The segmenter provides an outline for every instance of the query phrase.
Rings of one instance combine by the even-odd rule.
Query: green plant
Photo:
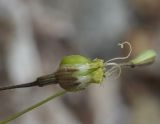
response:
[[[143,52],[133,59],[128,61],[129,62],[117,63],[113,62],[116,60],[123,60],[128,59],[132,51],[132,47],[131,46],[128,42],[124,42],[124,43],[118,44],[123,48],[125,43],[128,45],[130,50],[129,53],[126,57],[122,57],[114,58],[105,62],[104,60],[100,59],[96,59],[92,60],[88,58],[79,55],[75,55],[67,56],[62,59],[60,64],[59,67],[56,72],[51,74],[47,75],[37,78],[37,80],[33,82],[19,85],[4,87],[0,88],[0,91],[9,89],[20,88],[28,87],[33,86],[43,86],[51,84],[58,84],[65,90],[59,92],[32,106],[22,111],[12,115],[9,117],[0,122],[0,124],[6,124],[11,121],[32,110],[55,98],[63,95],[68,92],[75,92],[80,90],[84,90],[89,85],[92,83],[101,84],[104,78],[109,76],[116,72],[118,73],[116,77],[117,78],[120,76],[122,67],[133,67],[145,65],[150,64],[154,62],[156,57],[156,52],[153,50],[148,50]]]

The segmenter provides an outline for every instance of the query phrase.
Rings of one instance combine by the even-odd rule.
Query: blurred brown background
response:
[[[66,55],[75,54],[79,54],[93,58],[97,57],[107,60],[114,57],[123,56],[127,53],[127,49],[123,51],[116,44],[123,41],[130,41],[133,47],[132,58],[140,52],[150,48],[154,49],[158,54],[156,62],[151,66],[133,69],[123,70],[123,74],[119,80],[112,80],[106,79],[102,85],[92,85],[87,90],[77,93],[70,93],[43,106],[19,118],[11,123],[16,124],[160,124],[160,66],[159,62],[160,38],[160,0],[72,0],[0,0],[0,86],[4,86],[14,84],[19,84],[29,82],[34,80],[39,76],[50,73],[55,71],[61,58]],[[0,120],[37,102],[43,99],[49,95],[59,90],[59,86],[49,86],[41,88],[30,88],[7,91],[0,93]]]

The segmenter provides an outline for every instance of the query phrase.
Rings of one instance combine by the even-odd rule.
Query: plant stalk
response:
[[[14,114],[10,116],[2,121],[0,121],[0,124],[6,124],[12,121],[13,120],[14,120],[26,113],[29,112],[34,109],[44,104],[57,97],[64,95],[67,91],[59,91],[61,92],[57,92],[57,93],[52,95],[41,101],[32,106],[29,107],[20,112]]]

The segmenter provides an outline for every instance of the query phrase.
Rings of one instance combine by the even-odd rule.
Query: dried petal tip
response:
[[[75,91],[84,89],[91,83],[101,83],[103,79],[104,75],[104,64],[103,60],[97,59],[91,60],[85,57],[78,55],[70,55],[72,56],[67,56],[63,58],[57,71],[55,77],[56,75],[56,79],[61,87],[68,91]]]
[[[154,62],[156,57],[156,52],[153,50],[146,50],[148,51],[143,51],[145,52],[141,53],[136,57],[129,62],[130,63],[136,66],[143,65],[145,65],[150,64]]]

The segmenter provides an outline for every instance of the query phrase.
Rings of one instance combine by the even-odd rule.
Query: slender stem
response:
[[[16,113],[12,115],[0,122],[0,124],[6,124],[12,121],[13,120],[14,120],[24,114],[42,105],[55,98],[63,95],[68,91],[61,91],[57,93],[52,95],[45,99],[41,101],[30,107],[28,107],[28,108],[23,110],[23,111]]]
[[[45,75],[37,78],[37,80],[33,82],[27,83],[16,85],[7,86],[3,87],[0,87],[0,91],[12,89],[19,88],[23,88],[37,86],[42,87],[47,85],[56,84],[57,84],[57,79],[56,81],[55,74],[53,73],[51,74]]]
[[[19,88],[23,88],[30,87],[37,86],[37,82],[35,80],[34,82],[28,83],[23,84],[15,85],[8,86],[0,87],[0,91],[12,89]]]

